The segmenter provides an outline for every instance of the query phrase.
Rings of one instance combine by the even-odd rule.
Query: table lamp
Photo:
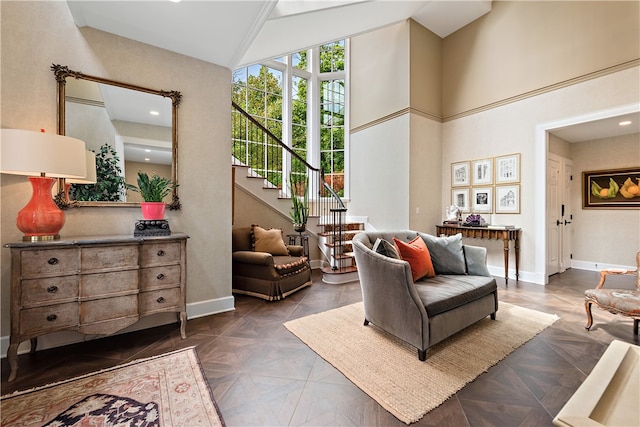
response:
[[[95,184],[97,181],[97,177],[96,156],[94,152],[88,150],[85,152],[86,158],[86,167],[87,173],[86,177],[82,178],[69,178],[65,179],[65,194],[66,202],[71,202],[69,192],[71,184]]]
[[[19,211],[16,222],[18,229],[23,231],[23,241],[38,241],[59,239],[59,230],[63,227],[65,220],[64,214],[54,202],[51,195],[52,188],[57,178],[83,178],[87,176],[85,146],[83,141],[73,138],[49,133],[15,129],[1,129],[0,138],[0,173],[23,175],[29,176],[33,191],[31,199],[23,209]]]

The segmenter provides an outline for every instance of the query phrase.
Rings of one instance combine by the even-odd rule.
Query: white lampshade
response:
[[[86,163],[87,165],[85,143],[78,139],[50,133],[16,129],[1,129],[0,138],[0,172],[11,174],[37,176],[44,174],[51,177],[68,178],[83,178],[87,176]]]
[[[66,182],[72,184],[95,184],[97,181],[96,158],[95,153],[91,151],[87,150],[86,153],[86,160],[87,176],[83,178],[72,178],[66,179]]]

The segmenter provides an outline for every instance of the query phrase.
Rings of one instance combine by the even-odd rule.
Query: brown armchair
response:
[[[302,246],[292,245],[285,245],[281,230],[266,230],[255,225],[251,227],[237,228],[232,229],[232,292],[258,297],[270,301],[280,300],[301,289],[311,285],[311,271],[309,261],[304,255]]]

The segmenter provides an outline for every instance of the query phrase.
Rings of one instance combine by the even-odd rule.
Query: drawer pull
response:
[[[49,315],[48,315],[46,319],[51,322],[51,321],[55,321],[57,319],[57,315],[55,314],[51,314]]]
[[[159,250],[157,253],[157,255],[161,257],[165,255],[165,252],[163,250]]]
[[[53,257],[51,258],[47,261],[49,265],[55,265],[59,263],[59,260],[57,258]]]
[[[159,280],[163,280],[165,277],[166,276],[162,273],[161,273],[157,275],[157,279]]]
[[[162,297],[158,297],[156,301],[159,303],[161,303],[165,302],[165,298],[161,296]]]
[[[57,286],[53,285],[54,286],[50,286],[47,288],[47,292],[51,293],[55,293],[60,289]]]

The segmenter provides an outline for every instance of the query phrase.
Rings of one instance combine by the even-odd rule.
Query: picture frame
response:
[[[493,158],[486,158],[472,161],[472,165],[471,169],[472,173],[472,185],[488,185],[493,184]]]
[[[496,186],[495,191],[495,214],[520,214],[520,184],[515,185],[510,185]]]
[[[451,163],[451,183],[452,187],[465,186],[470,186],[470,161]]]
[[[493,213],[493,187],[474,187],[472,190],[472,213]]]
[[[458,189],[451,189],[451,201],[452,205],[455,205],[459,207],[461,212],[466,213],[471,211],[470,207],[469,198],[469,188],[462,188]]]
[[[495,158],[495,183],[497,184],[520,183],[520,153],[510,154],[511,155],[500,156]]]
[[[603,170],[595,171],[584,171],[582,183],[583,209],[640,209],[640,167],[635,167],[631,168]],[[612,187],[612,180],[618,186],[618,190],[613,194],[607,191]]]

